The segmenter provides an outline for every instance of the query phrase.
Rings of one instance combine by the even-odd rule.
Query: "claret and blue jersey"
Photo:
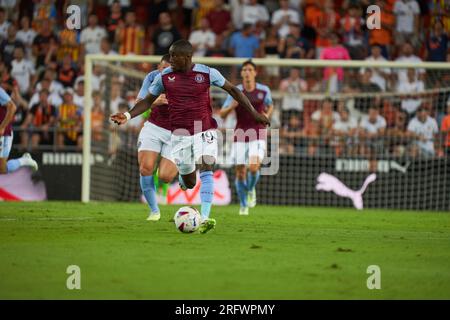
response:
[[[267,107],[273,104],[271,92],[268,86],[256,82],[256,87],[253,91],[249,92],[244,89],[242,83],[236,87],[243,92],[247,97],[257,112],[261,113],[265,111]],[[235,129],[242,129],[244,132],[252,129],[256,131],[256,139],[266,139],[266,126],[255,121],[253,117],[243,106],[239,104],[235,110],[236,112],[236,118],[237,120]],[[233,97],[229,95],[228,96],[223,105],[223,107],[228,107],[233,101]],[[250,136],[245,136],[246,142],[253,137]],[[240,141],[240,137],[236,135],[235,137],[235,141]]]
[[[200,64],[194,64],[192,68],[189,72],[176,72],[170,67],[163,70],[160,74],[156,76],[148,91],[151,94],[155,96],[165,93],[169,103],[169,114],[172,131],[179,129],[184,129],[188,131],[191,136],[195,133],[194,122],[201,122],[201,131],[217,128],[217,124],[212,115],[212,110],[210,102],[210,94],[209,90],[211,85],[219,87],[223,87],[226,80],[216,69]]]

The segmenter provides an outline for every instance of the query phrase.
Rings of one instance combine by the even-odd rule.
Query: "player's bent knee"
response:
[[[260,167],[260,165],[258,164],[252,164],[249,166],[249,170],[252,174],[256,174],[259,171]]]
[[[141,164],[140,167],[140,175],[143,176],[152,176],[153,174],[153,166],[151,166],[147,164]]]
[[[0,174],[6,174],[7,172],[7,168],[6,161],[1,161],[0,164]]]
[[[171,183],[174,179],[176,175],[177,174],[172,174],[160,171],[159,174],[158,179],[164,183]]]

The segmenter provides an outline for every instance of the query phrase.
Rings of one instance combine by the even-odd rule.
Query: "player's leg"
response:
[[[247,195],[248,191],[247,180],[247,171],[246,167],[248,152],[248,143],[244,142],[234,142],[232,148],[232,158],[235,165],[235,176],[236,174],[235,183],[236,189],[240,202],[240,206],[239,215],[248,215],[248,208]]]
[[[22,157],[15,159],[7,160],[11,149],[13,138],[12,136],[0,136],[0,173],[3,174],[7,173],[11,173],[17,170],[22,167],[26,166],[31,167],[35,172],[38,168],[38,165],[36,161],[32,159],[31,155],[29,153],[25,153]]]
[[[261,163],[264,158],[266,149],[266,140],[256,140],[249,143],[249,166],[247,182],[248,190],[248,204],[250,208],[255,207],[256,205],[256,184],[258,183],[260,176],[260,169]]]
[[[247,189],[247,170],[245,165],[236,165],[235,168],[235,176],[236,174],[235,185],[236,189],[239,199],[240,203],[240,207],[239,214],[242,215],[248,215],[248,211],[247,194],[248,190]]]
[[[171,137],[171,150],[172,158],[176,165],[179,173],[179,180],[180,188],[183,190],[191,189],[195,187],[196,183],[196,166],[194,158],[193,147],[193,136],[188,136],[174,135],[174,133]]]
[[[153,175],[162,144],[157,137],[157,130],[150,123],[146,123],[143,128],[142,128],[138,138],[138,159],[140,174],[140,182],[141,190],[145,198],[150,209],[150,213],[147,220],[154,221],[158,221],[160,218],[160,211],[157,202],[155,185]]]
[[[140,182],[141,190],[145,198],[150,209],[150,214],[147,220],[156,221],[160,219],[160,211],[157,203],[156,194],[156,190],[153,175],[153,171],[158,158],[158,153],[154,151],[138,151],[138,159],[140,174]]]
[[[193,136],[194,138],[194,155],[200,155],[197,162],[199,163],[201,185],[200,189],[201,207],[202,222],[199,230],[201,233],[205,233],[211,230],[215,227],[216,223],[215,219],[209,218],[214,195],[214,187],[213,170],[217,157],[218,148],[217,139],[217,132],[214,130],[209,130]]]
[[[162,147],[161,154],[161,159],[159,165],[159,179],[165,183],[171,183],[174,179],[178,173],[178,171],[174,160],[172,156],[171,144],[170,139],[170,132],[165,142]]]

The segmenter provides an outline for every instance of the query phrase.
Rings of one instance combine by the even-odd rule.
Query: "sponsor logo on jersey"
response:
[[[174,82],[175,80],[175,76],[171,77],[169,75],[168,79],[170,82]]]

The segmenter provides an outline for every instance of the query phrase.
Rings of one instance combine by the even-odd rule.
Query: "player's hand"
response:
[[[110,118],[111,121],[119,125],[124,124],[127,122],[127,119],[124,113],[117,113],[113,115]]]
[[[166,94],[161,94],[154,102],[153,104],[156,105],[163,105],[168,104],[168,101],[165,95]]]
[[[6,128],[0,128],[0,137],[4,135],[5,129]]]
[[[266,115],[260,113],[256,113],[255,115],[254,113],[254,118],[256,122],[266,125],[270,126],[270,121]]]

